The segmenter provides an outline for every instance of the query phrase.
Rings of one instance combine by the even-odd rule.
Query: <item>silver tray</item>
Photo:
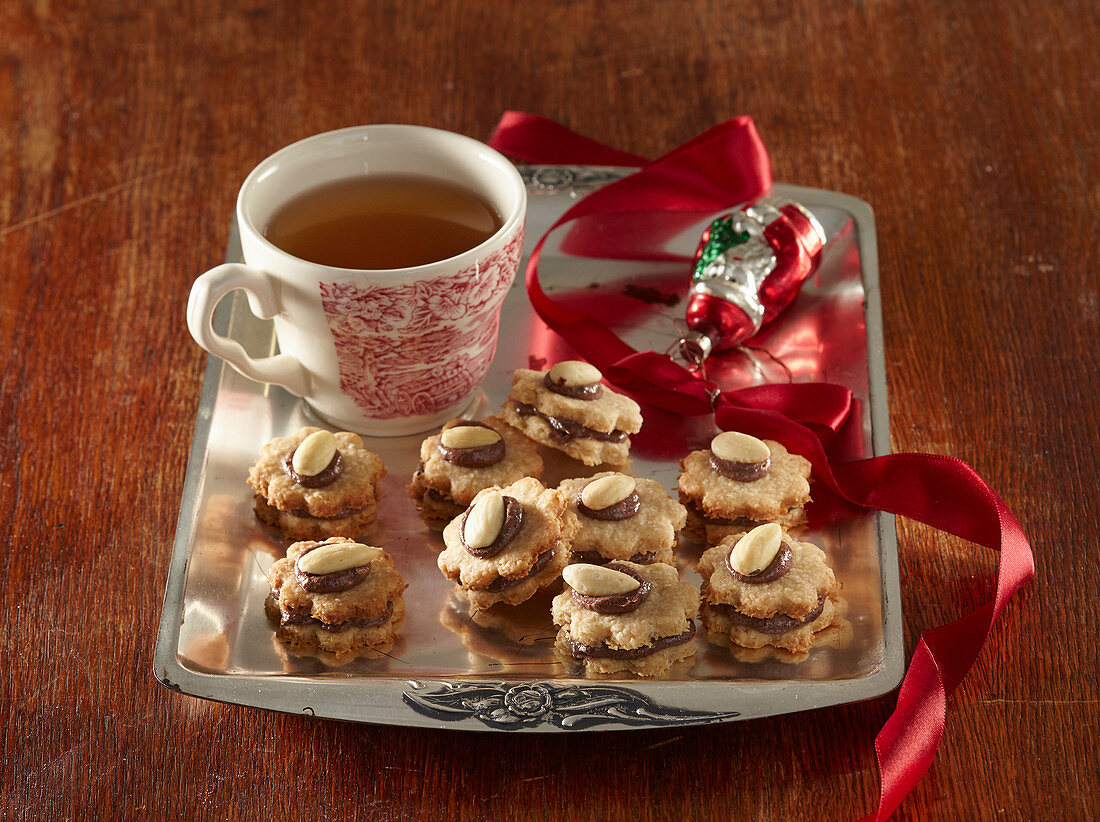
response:
[[[663,680],[580,678],[555,657],[547,595],[506,613],[472,620],[435,564],[442,540],[422,522],[404,489],[417,463],[420,436],[365,440],[387,465],[378,523],[368,539],[388,549],[409,585],[404,632],[390,654],[331,667],[324,659],[291,655],[276,639],[264,613],[267,568],[284,552],[286,542],[254,517],[246,475],[263,442],[318,421],[302,401],[278,388],[253,383],[211,356],[207,364],[159,628],[153,673],[164,685],[185,694],[230,703],[352,721],[468,730],[579,731],[707,724],[795,712],[872,698],[896,688],[904,667],[895,525],[890,514],[870,514],[804,537],[826,548],[841,584],[847,619],[806,654],[738,653],[710,644],[701,631],[696,657]],[[803,202],[819,218],[830,238],[819,270],[787,313],[742,351],[713,359],[709,375],[728,388],[769,381],[825,380],[846,385],[863,401],[866,455],[888,453],[889,441],[873,215],[867,204],[844,194],[778,184],[774,190]],[[585,299],[635,348],[665,351],[675,339],[691,268],[687,262],[590,260],[572,257],[560,250],[568,226],[548,242],[540,271],[545,289],[559,299]],[[497,353],[475,415],[493,413],[507,397],[512,370],[571,354],[533,315],[520,274],[503,305]],[[675,489],[679,457],[708,441],[715,429],[708,418],[683,420],[652,413],[632,449],[633,471]],[[557,166],[521,168],[529,187],[528,248],[573,201],[630,170]],[[240,341],[253,356],[271,354],[275,347],[273,326],[252,316],[238,291],[219,306],[214,327]],[[701,220],[668,240],[667,248],[688,258],[707,221]],[[550,455],[547,483],[592,472],[576,463]],[[698,583],[693,566],[703,547],[685,539],[677,550],[683,576]],[[234,226],[226,259],[241,259]]]

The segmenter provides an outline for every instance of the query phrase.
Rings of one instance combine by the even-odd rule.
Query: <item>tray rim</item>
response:
[[[194,429],[154,653],[153,672],[157,680],[173,691],[217,702],[355,722],[457,730],[550,732],[630,729],[711,724],[780,715],[872,699],[896,689],[905,670],[896,526],[893,515],[878,511],[876,518],[882,586],[883,658],[875,671],[855,679],[797,682],[739,680],[631,681],[628,686],[574,678],[548,680],[471,676],[460,680],[371,677],[367,688],[361,678],[289,675],[210,674],[185,667],[176,656],[183,617],[183,596],[217,391],[225,362],[208,354]],[[875,224],[872,208],[857,197],[827,190],[777,183],[772,190],[847,211],[856,225],[865,303],[869,406],[872,454],[889,454],[890,440]],[[631,173],[634,169],[602,166],[519,166],[531,193],[549,193],[565,186],[575,195]],[[240,294],[221,302],[214,316],[214,329],[225,335],[243,301]],[[235,219],[231,225],[225,260],[240,260],[239,238]],[[476,691],[479,700],[495,708],[490,712],[469,710],[464,696]],[[701,697],[700,689],[721,691],[721,706]],[[715,707],[745,706],[747,710],[700,710],[703,702]],[[781,690],[784,700],[772,699]]]

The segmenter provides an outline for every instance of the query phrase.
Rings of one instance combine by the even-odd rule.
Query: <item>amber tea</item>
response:
[[[502,226],[502,218],[483,196],[457,184],[424,176],[375,174],[339,180],[304,191],[274,213],[263,233],[277,247],[303,260],[329,266],[354,269],[390,269],[416,266],[450,258],[477,246],[494,235]]]

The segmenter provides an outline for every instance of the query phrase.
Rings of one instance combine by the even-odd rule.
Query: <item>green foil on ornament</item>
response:
[[[703,278],[703,274],[715,259],[729,248],[743,243],[751,239],[748,231],[734,231],[732,226],[733,220],[732,216],[717,218],[708,228],[709,235],[707,241],[701,250],[693,269],[693,281],[698,282]]]

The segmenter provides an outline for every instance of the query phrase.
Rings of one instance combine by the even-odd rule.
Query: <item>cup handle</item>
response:
[[[208,352],[223,359],[241,374],[256,381],[278,385],[299,396],[305,395],[309,388],[309,375],[302,363],[292,355],[284,354],[258,359],[251,358],[238,342],[218,334],[213,329],[212,321],[214,310],[221,299],[233,290],[241,289],[247,292],[251,311],[261,319],[271,319],[280,312],[269,278],[262,270],[238,263],[225,263],[205,272],[193,283],[187,307],[187,322],[189,331],[197,343]]]

